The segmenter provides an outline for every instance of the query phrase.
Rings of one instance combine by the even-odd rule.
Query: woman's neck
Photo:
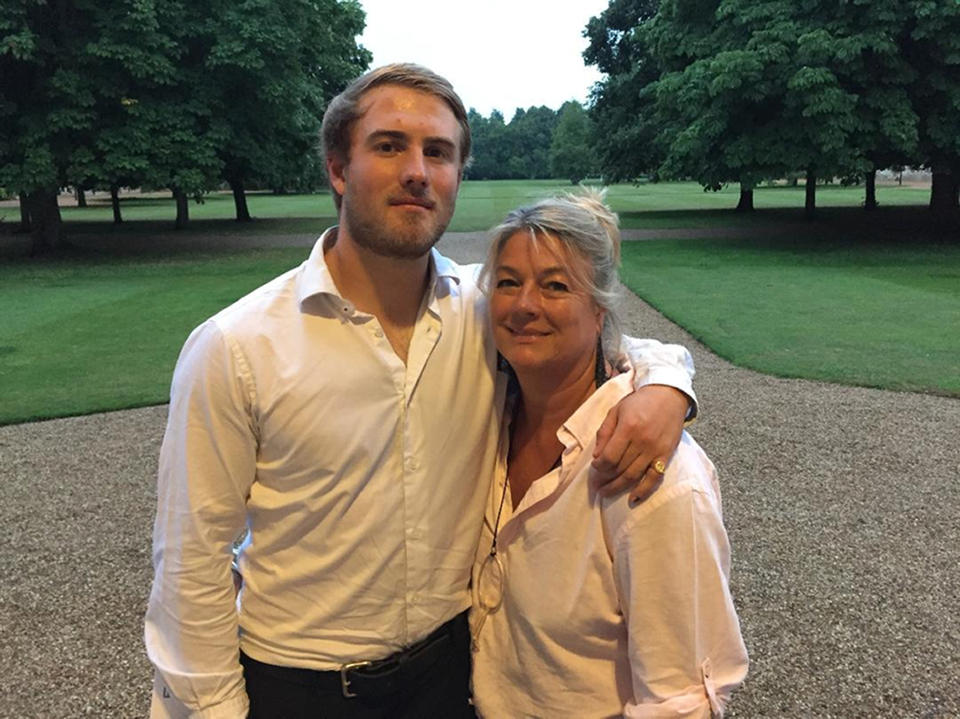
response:
[[[508,462],[508,476],[513,504],[515,508],[534,481],[551,470],[564,449],[557,436],[557,431],[594,391],[595,385],[594,361],[592,357],[590,362],[559,382],[541,372],[517,373],[520,390],[520,394],[511,427],[511,441]]]
[[[517,419],[521,419],[527,425],[555,433],[566,419],[570,417],[595,390],[595,357],[591,356],[588,361],[581,362],[573,371],[560,379],[538,370],[516,373],[520,390]]]

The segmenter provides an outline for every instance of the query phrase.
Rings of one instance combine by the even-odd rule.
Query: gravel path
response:
[[[727,524],[734,549],[734,591],[752,660],[751,675],[734,699],[728,717],[960,717],[960,400],[773,378],[731,366],[630,294],[625,312],[630,333],[684,343],[695,356],[703,417],[692,431],[720,468]],[[142,647],[142,618],[150,580],[150,535],[155,497],[155,468],[167,408],[163,406],[0,428],[0,677],[0,717],[138,717],[146,714],[151,672]],[[458,260],[476,259],[486,246],[480,234],[447,235],[441,248]]]

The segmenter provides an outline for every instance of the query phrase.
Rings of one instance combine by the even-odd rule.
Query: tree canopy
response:
[[[557,121],[557,112],[544,106],[525,109],[518,108],[510,122],[505,124],[503,114],[495,109],[487,119],[471,108],[468,115],[473,143],[473,162],[466,172],[469,179],[539,179],[551,177],[550,164],[550,147]]]
[[[595,173],[597,165],[592,148],[592,138],[593,134],[590,119],[583,107],[577,102],[569,101],[561,107],[550,147],[550,167],[554,177],[567,177],[572,184],[577,184],[587,177]]]
[[[613,0],[605,12],[591,19],[584,32],[590,43],[584,59],[608,75],[594,90],[591,114],[597,126],[597,149],[604,173],[621,180],[646,175],[695,178],[707,189],[717,189],[729,182],[741,183],[741,206],[750,206],[750,190],[760,181],[799,172],[807,174],[808,210],[813,209],[813,191],[818,177],[867,177],[867,207],[876,206],[871,196],[873,172],[886,166],[911,164],[930,167],[941,183],[946,204],[956,208],[960,115],[960,4],[925,0],[665,0]]]
[[[178,200],[178,225],[186,222],[187,197],[198,197],[223,183],[231,184],[238,199],[238,219],[249,217],[242,196],[247,183],[283,188],[317,175],[316,137],[327,101],[369,65],[370,54],[355,42],[364,25],[364,13],[356,0],[120,0],[108,3],[78,0],[5,0],[0,28],[0,185],[25,197],[38,249],[53,247],[59,236],[58,190],[66,186],[112,189],[138,185],[170,188]]]

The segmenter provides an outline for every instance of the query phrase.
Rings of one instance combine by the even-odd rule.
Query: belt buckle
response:
[[[343,696],[346,698],[354,698],[358,696],[356,693],[350,691],[350,682],[347,676],[348,672],[355,669],[371,666],[372,662],[368,661],[360,661],[356,662],[352,662],[342,665],[340,669],[341,684]]]

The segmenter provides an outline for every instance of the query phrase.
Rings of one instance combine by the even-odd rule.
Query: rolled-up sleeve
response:
[[[614,548],[617,587],[628,628],[628,645],[634,696],[624,707],[624,716],[648,719],[688,717],[702,719],[721,716],[730,693],[746,677],[748,661],[728,583],[730,551],[717,497],[688,482],[663,488],[636,509],[618,533]]]
[[[234,586],[230,568],[232,544],[244,527],[246,498],[255,475],[257,444],[252,408],[255,401],[253,379],[241,353],[212,320],[197,328],[184,345],[174,373],[168,422],[161,451],[158,479],[158,505],[153,537],[154,580],[145,621],[145,641],[148,655],[157,672],[151,716],[228,717],[246,717],[248,705],[239,658],[238,621]]]
[[[644,386],[654,384],[671,386],[686,394],[690,401],[690,408],[686,420],[689,424],[698,415],[699,409],[693,386],[695,371],[693,359],[688,350],[680,344],[665,344],[653,339],[640,339],[627,336],[622,336],[621,345],[626,361],[635,368],[634,388],[639,389]]]

